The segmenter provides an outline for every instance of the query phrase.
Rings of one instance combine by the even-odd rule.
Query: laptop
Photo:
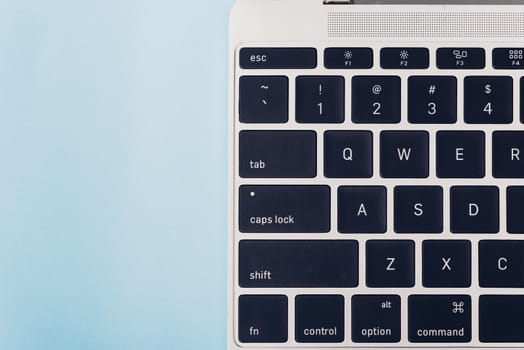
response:
[[[229,208],[228,349],[524,349],[524,1],[322,0],[237,0],[230,17],[229,104]]]

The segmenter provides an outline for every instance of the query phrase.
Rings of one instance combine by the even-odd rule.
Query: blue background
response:
[[[0,0],[0,350],[60,349],[226,349],[226,246],[227,26],[231,0],[175,1],[169,0]]]

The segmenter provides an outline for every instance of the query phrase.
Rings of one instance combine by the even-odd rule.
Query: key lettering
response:
[[[464,159],[464,148],[456,148],[456,160],[459,161],[463,161]]]
[[[409,160],[411,153],[411,148],[407,149],[406,148],[402,148],[402,150],[399,148],[397,148],[398,155],[400,160]]]
[[[468,213],[470,217],[475,216],[477,216],[479,212],[479,206],[475,203],[470,203],[469,206],[469,213]]]
[[[520,161],[520,149],[518,148],[512,148],[511,151],[511,160],[513,161],[515,160]]]
[[[396,260],[396,258],[386,258],[386,259],[389,263],[386,269],[388,271],[396,271],[396,269],[397,268],[393,267],[393,265]]]
[[[357,216],[362,216],[360,215],[368,216],[367,211],[365,207],[364,203],[361,203],[358,211]]]
[[[498,268],[500,271],[504,271],[508,269],[508,259],[504,257],[500,257],[498,261]]]
[[[451,260],[451,258],[442,258],[443,264],[442,268],[443,272],[445,270],[451,271],[452,270],[450,265],[449,264]]]
[[[423,208],[423,204],[421,203],[416,203],[414,206],[414,215],[418,217],[422,216],[424,213]]]

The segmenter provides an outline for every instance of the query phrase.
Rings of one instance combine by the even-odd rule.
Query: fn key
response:
[[[283,295],[242,295],[239,299],[239,317],[238,321],[239,337],[240,342],[247,343],[282,343],[287,341],[288,336],[287,332],[288,324],[287,297]]]

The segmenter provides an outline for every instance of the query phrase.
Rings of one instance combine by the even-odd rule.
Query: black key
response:
[[[485,50],[482,48],[439,48],[437,51],[437,66],[441,69],[481,69],[485,68]]]
[[[341,295],[298,295],[295,300],[295,340],[299,343],[338,343],[344,341],[344,297]]]
[[[324,175],[329,178],[370,178],[373,174],[373,136],[371,132],[367,131],[329,131],[324,133]]]
[[[495,48],[493,51],[493,67],[496,69],[524,69],[524,48]]]
[[[313,48],[242,48],[240,51],[240,67],[244,69],[312,69],[317,67],[317,51]]]
[[[386,202],[387,192],[385,187],[379,186],[344,186],[338,188],[338,231],[342,233],[385,233],[387,224],[387,206]]]
[[[520,80],[520,119],[521,123],[524,123],[524,78],[523,76]]]
[[[391,343],[400,342],[401,336],[401,298],[397,295],[354,295],[352,298],[352,340],[356,343]]]
[[[251,288],[350,288],[358,286],[358,242],[351,240],[242,240],[239,244],[239,275],[240,287]]]
[[[366,285],[369,287],[413,287],[415,282],[415,245],[413,241],[403,240],[370,240],[366,242]]]
[[[524,131],[498,131],[493,133],[492,157],[493,161],[493,177],[498,178],[524,178]]]
[[[352,121],[355,123],[399,123],[401,114],[401,79],[396,76],[355,76],[352,80]]]
[[[465,78],[464,85],[464,112],[465,122],[469,124],[510,124],[513,120],[513,82],[511,77],[497,76],[473,76]]]
[[[456,123],[457,119],[457,79],[452,76],[411,76],[408,81],[408,119],[410,123],[433,124],[449,124]]]
[[[522,316],[524,313],[524,295],[481,295],[479,299],[479,337],[481,342],[486,343],[520,343],[524,342],[524,319]]]
[[[252,233],[313,233],[330,232],[330,186],[269,186],[245,186],[239,187],[239,228],[241,232]]]
[[[507,222],[507,232],[515,234],[524,234],[524,216],[522,210],[524,207],[524,187],[520,186],[511,186],[507,188],[506,202]]]
[[[242,131],[239,135],[239,173],[242,178],[312,178],[316,176],[317,168],[316,143],[316,133],[312,131]]]
[[[384,69],[425,69],[429,67],[429,50],[426,48],[383,48],[381,51],[381,67]]]
[[[381,133],[380,153],[380,172],[382,177],[387,178],[425,178],[429,176],[429,134],[424,131],[386,131]]]
[[[437,176],[440,178],[483,178],[485,175],[485,136],[484,132],[478,131],[439,131],[437,134]]]
[[[518,288],[524,288],[524,241],[512,240],[484,240],[479,242],[479,283],[481,287]]]
[[[468,295],[413,295],[409,297],[408,318],[408,333],[409,341],[415,343],[465,343],[471,341],[471,297]]]
[[[239,83],[239,118],[241,123],[286,123],[288,120],[288,78],[284,76],[241,76]]]
[[[286,296],[282,295],[241,295],[239,298],[239,316],[238,320],[239,338],[240,342],[245,343],[283,343],[288,341],[288,301]]]
[[[327,48],[324,52],[324,64],[326,68],[331,69],[368,69],[373,67],[373,50],[370,48]]]
[[[296,119],[298,123],[342,123],[344,120],[345,106],[344,78],[337,76],[319,76],[313,77],[305,76],[301,76],[296,78]]]
[[[398,233],[441,233],[443,230],[443,194],[442,187],[438,186],[396,186],[394,192],[394,230]]]
[[[499,233],[499,191],[498,187],[492,186],[455,186],[451,188],[451,232],[456,233]]]
[[[423,286],[436,288],[445,287],[471,287],[471,245],[470,241],[462,240],[427,240],[423,242]]]

